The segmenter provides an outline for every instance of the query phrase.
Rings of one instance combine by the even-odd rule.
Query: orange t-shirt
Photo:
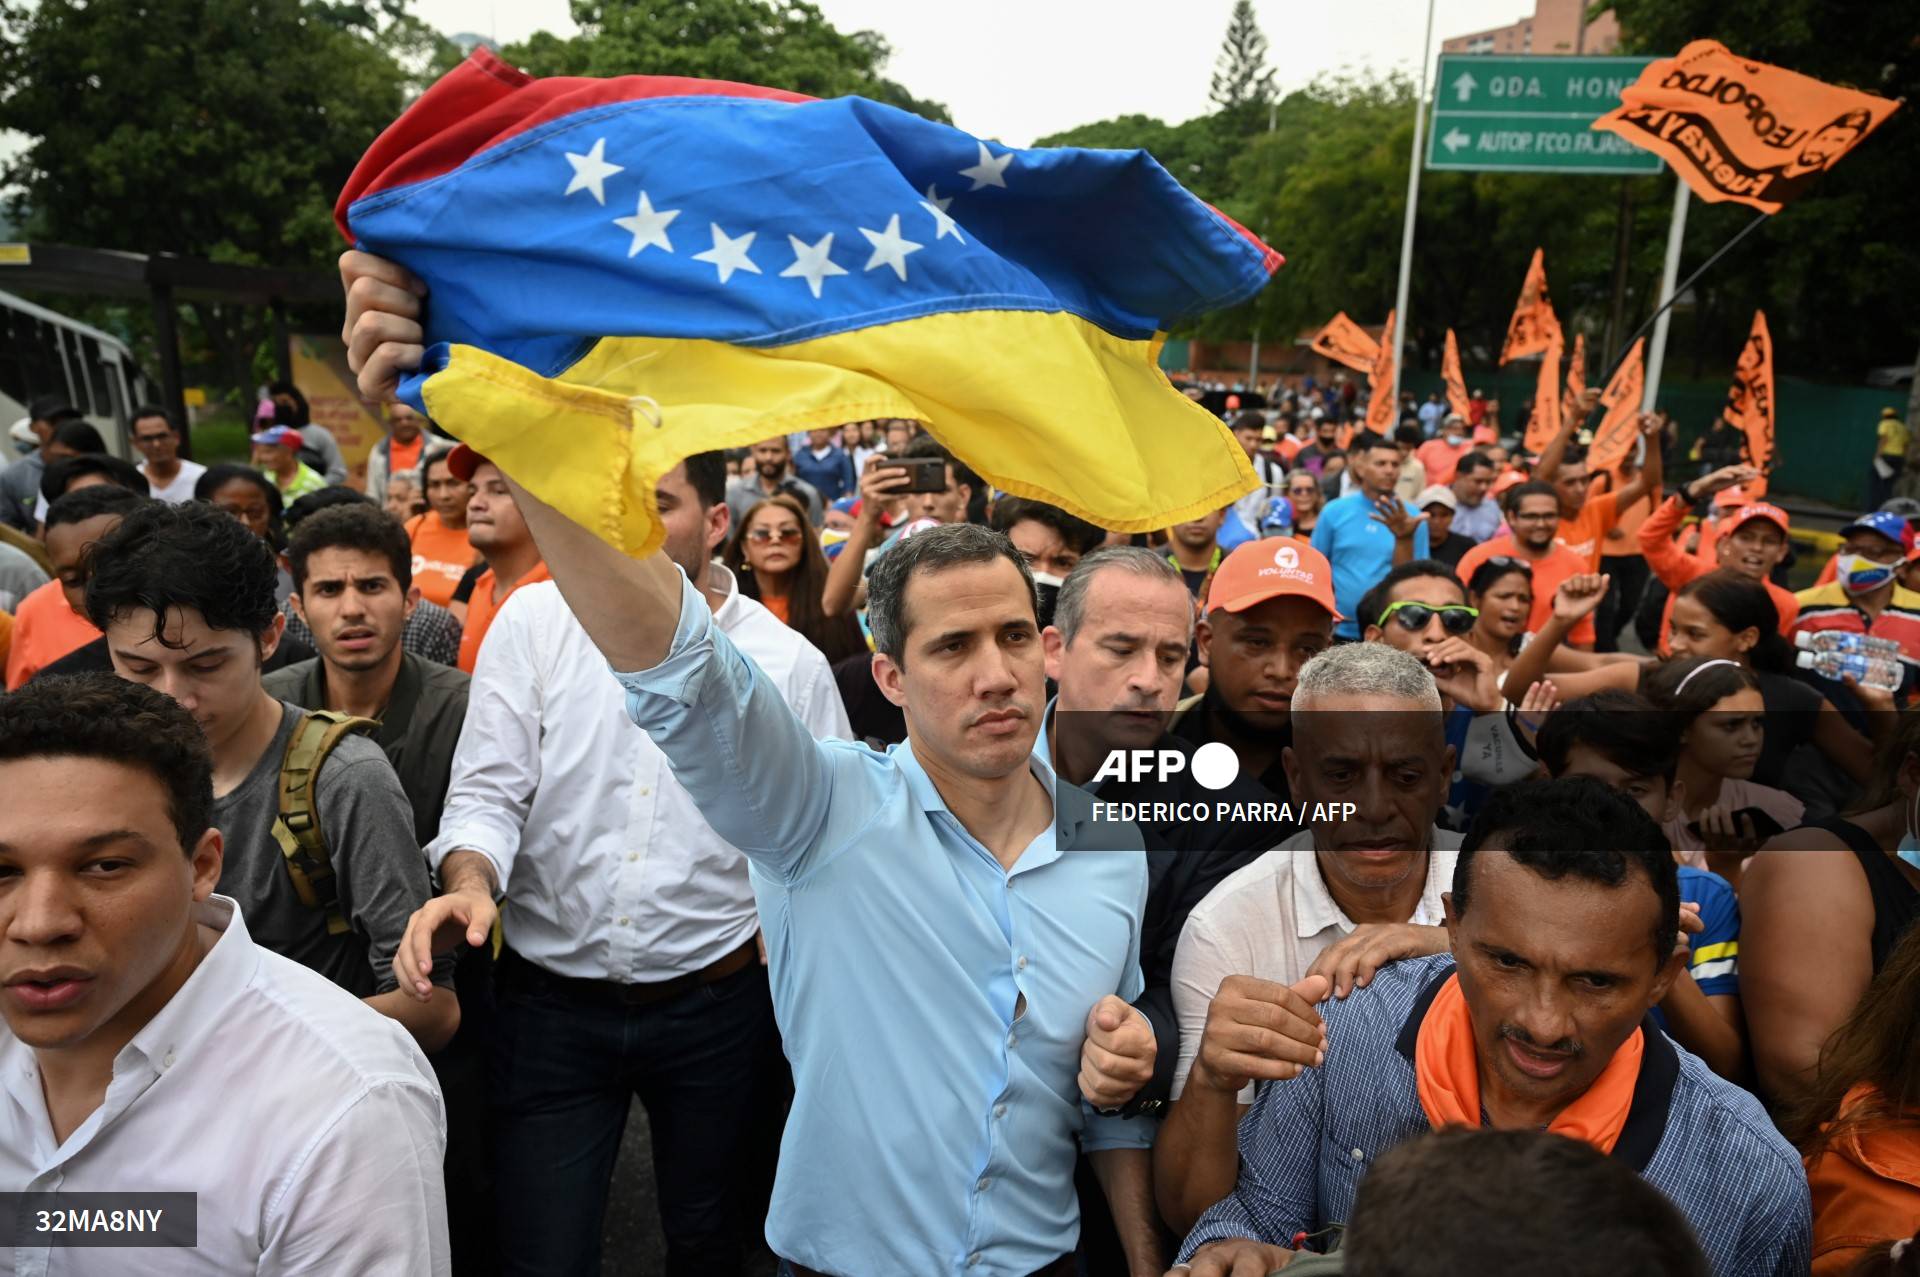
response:
[[[426,437],[424,433],[416,436],[411,443],[402,443],[396,440],[389,440],[389,475],[397,474],[417,469],[424,451]],[[376,494],[383,499],[384,494]]]
[[[552,579],[546,564],[542,561],[511,586],[499,600],[494,599],[496,576],[490,567],[476,581],[468,603],[458,658],[458,667],[469,675],[473,673],[482,641],[500,607],[522,586]]]
[[[772,613],[783,623],[790,625],[790,596],[785,595],[773,596],[762,595],[758,600],[766,609]]]
[[[1609,492],[1590,494],[1579,514],[1573,520],[1561,519],[1555,540],[1587,562],[1586,571],[1598,571],[1605,535],[1619,520],[1617,493]]]
[[[405,526],[413,549],[412,575],[424,598],[444,608],[449,606],[458,583],[479,557],[468,541],[465,529],[451,529],[444,524],[436,512],[428,511],[409,520]]]
[[[1489,558],[1501,555],[1528,560],[1532,571],[1533,602],[1527,625],[1529,631],[1538,633],[1551,617],[1553,598],[1559,584],[1572,576],[1591,571],[1585,560],[1563,545],[1555,544],[1545,556],[1535,559],[1521,553],[1510,533],[1497,536],[1466,551],[1455,570],[1462,583],[1469,581],[1476,569]],[[1592,644],[1597,634],[1591,613],[1573,627],[1566,640],[1570,645]]]
[[[1909,1236],[1920,1213],[1920,1144],[1909,1121],[1871,1122],[1842,1131],[1830,1144],[1805,1162],[1812,1203],[1814,1277],[1837,1277],[1851,1269],[1867,1247],[1879,1241]],[[1861,1081],[1851,1088],[1840,1104],[1841,1116],[1869,1099],[1879,1098],[1873,1084]]]
[[[5,686],[8,691],[16,690],[41,669],[100,637],[101,632],[70,608],[58,580],[43,583],[22,599],[15,613],[12,640],[5,662]]]
[[[1450,484],[1455,476],[1460,459],[1475,446],[1471,440],[1464,441],[1456,447],[1448,444],[1444,437],[1436,437],[1425,442],[1416,449],[1415,455],[1424,467],[1427,485],[1441,485]]]

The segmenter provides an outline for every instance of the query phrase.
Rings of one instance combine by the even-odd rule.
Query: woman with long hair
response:
[[[1561,645],[1572,627],[1598,605],[1605,591],[1593,591],[1576,598],[1556,596],[1554,614],[1512,662],[1515,676],[1506,685],[1514,702],[1531,682],[1550,675],[1563,699],[1572,699],[1603,690],[1644,691],[1646,677],[1665,659],[1705,658],[1732,661],[1754,673],[1766,709],[1768,732],[1752,779],[1785,790],[1830,812],[1839,804],[1822,806],[1815,776],[1794,777],[1788,759],[1800,745],[1812,743],[1855,784],[1869,784],[1874,773],[1875,745],[1814,688],[1792,676],[1793,651],[1778,631],[1778,612],[1765,586],[1737,572],[1723,568],[1690,581],[1673,595],[1669,654],[1650,660],[1562,653]],[[1892,708],[1892,697],[1852,684],[1862,703],[1876,712],[1870,721],[1883,728]],[[1585,669],[1566,671],[1559,661],[1564,654],[1595,663]]]
[[[1773,838],[1748,864],[1742,885],[1741,990],[1761,1090],[1777,1100],[1793,1100],[1813,1075],[1823,1044],[1854,1008],[1920,915],[1920,710],[1900,714],[1883,752],[1876,786],[1861,805],[1845,817],[1816,821]]]
[[[735,573],[740,593],[761,603],[820,650],[830,664],[868,650],[858,622],[850,612],[837,617],[826,616],[823,601],[828,562],[809,526],[808,513],[793,497],[780,493],[760,501],[747,510],[725,551],[724,563]]]
[[[1663,662],[1648,671],[1642,681],[1646,697],[1667,716],[1663,726],[1679,738],[1680,754],[1674,789],[1680,794],[1665,828],[1674,850],[1685,862],[1720,874],[1738,888],[1743,863],[1765,840],[1767,828],[1785,830],[1801,824],[1805,804],[1785,791],[1752,780],[1767,729],[1767,715],[1755,672],[1730,658],[1686,657]]]
[[[1504,555],[1489,557],[1478,566],[1465,583],[1468,603],[1478,611],[1476,622],[1467,639],[1471,644],[1492,658],[1496,677],[1502,677],[1523,644],[1533,601],[1533,581],[1531,565],[1526,560]]]
[[[1845,1022],[1822,1048],[1813,1082],[1782,1115],[1781,1131],[1802,1153],[1812,1195],[1814,1241],[1812,1271],[1815,1277],[1837,1277],[1878,1243],[1910,1237],[1920,1219],[1920,931],[1910,930]]]
[[[1284,492],[1293,509],[1294,521],[1294,535],[1303,540],[1309,540],[1324,502],[1323,492],[1318,479],[1308,470],[1298,469],[1289,473],[1285,482]]]

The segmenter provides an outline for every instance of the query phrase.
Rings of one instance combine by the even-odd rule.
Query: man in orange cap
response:
[[[1640,549],[1653,573],[1674,593],[1695,578],[1721,567],[1732,570],[1764,584],[1778,611],[1781,634],[1790,634],[1801,608],[1796,595],[1772,583],[1769,577],[1788,551],[1789,518],[1785,511],[1768,502],[1749,502],[1721,518],[1713,546],[1714,562],[1687,553],[1673,539],[1693,504],[1758,475],[1751,466],[1728,466],[1684,485],[1643,522],[1639,535]],[[1672,600],[1670,596],[1660,626],[1659,649],[1666,650],[1671,626]]]
[[[1333,574],[1327,558],[1302,539],[1276,536],[1246,543],[1224,559],[1214,574],[1206,600],[1206,613],[1195,629],[1199,660],[1210,670],[1206,693],[1182,703],[1170,730],[1195,747],[1216,741],[1229,745],[1238,760],[1240,775],[1256,779],[1281,802],[1290,792],[1279,756],[1290,740],[1289,707],[1300,667],[1331,644],[1334,623],[1343,619],[1335,608]]]

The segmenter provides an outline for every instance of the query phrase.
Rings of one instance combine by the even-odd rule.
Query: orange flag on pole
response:
[[[1577,401],[1586,388],[1585,375],[1585,346],[1583,333],[1576,333],[1573,351],[1568,367],[1562,401],[1563,418],[1577,412]]]
[[[1653,61],[1621,96],[1622,105],[1593,122],[1592,129],[1610,131],[1666,159],[1696,195],[1709,202],[1734,201],[1775,214],[1890,116],[1900,102],[1832,85],[1792,71],[1738,57],[1715,40],[1697,40],[1686,45],[1675,58]]]
[[[1772,465],[1775,439],[1775,408],[1772,342],[1763,311],[1756,311],[1749,337],[1738,359],[1735,374],[1722,416],[1731,425],[1741,430],[1746,440],[1748,462],[1763,471],[1761,477],[1743,487],[1749,497],[1756,499],[1766,490],[1766,473]]]
[[[1563,337],[1557,326],[1549,335],[1549,342],[1541,365],[1531,412],[1523,439],[1523,449],[1530,454],[1539,455],[1559,431],[1561,425],[1560,362],[1563,355]]]
[[[1458,415],[1464,420],[1469,420],[1470,401],[1464,381],[1456,335],[1450,327],[1446,332],[1442,371],[1446,397],[1450,413]]]
[[[1558,333],[1559,325],[1552,311],[1545,272],[1543,250],[1537,248],[1531,260],[1515,310],[1511,319],[1499,362],[1502,366],[1514,359],[1528,356],[1547,350],[1551,336]]]
[[[1604,389],[1601,399],[1603,418],[1596,430],[1588,453],[1589,472],[1608,470],[1617,472],[1622,462],[1633,450],[1638,433],[1638,422],[1644,387],[1644,338],[1639,338]]]
[[[1309,348],[1325,357],[1360,372],[1371,372],[1378,357],[1379,345],[1364,329],[1349,318],[1344,312],[1339,312],[1312,340]]]
[[[1398,409],[1393,397],[1394,362],[1396,348],[1395,333],[1396,313],[1390,309],[1369,376],[1369,401],[1366,418],[1367,429],[1377,434],[1390,437],[1393,428],[1398,419]]]

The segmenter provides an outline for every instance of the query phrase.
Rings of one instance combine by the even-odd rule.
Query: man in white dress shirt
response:
[[[668,1273],[735,1273],[760,1220],[739,1218],[737,1185],[776,1140],[781,1115],[753,1103],[770,1067],[782,1068],[767,973],[757,952],[758,919],[745,857],[709,826],[650,737],[629,720],[608,666],[551,582],[519,589],[497,615],[476,668],[439,837],[428,848],[446,892],[415,915],[395,965],[404,988],[417,981],[417,957],[435,942],[484,939],[499,901],[504,938],[491,1090],[501,1257],[506,1272],[597,1272],[604,1211],[625,1117],[636,1094],[648,1110]],[[729,571],[710,560],[730,525],[722,453],[692,456],[662,479],[656,491],[669,555],[703,589],[717,625],[760,666],[816,738],[852,736],[830,668],[819,652],[759,604],[740,595]]]
[[[192,1244],[122,1247],[0,1244],[0,1273],[37,1277],[172,1274],[447,1274],[450,1268],[440,1165],[447,1132],[430,1065],[404,1029],[312,970],[254,944],[234,901],[214,894],[224,849],[212,815],[211,753],[192,717],[162,692],[104,674],[39,680],[0,701],[0,951],[0,1155],[0,1193],[194,1194]],[[28,1210],[115,1204],[31,1197]]]
[[[1307,808],[1310,827],[1222,881],[1189,915],[1176,952],[1171,982],[1182,1042],[1173,1082],[1174,1102],[1155,1145],[1155,1187],[1162,1214],[1177,1231],[1187,1230],[1202,1211],[1233,1189],[1239,1163],[1234,1130],[1254,1099],[1254,1082],[1286,1078],[1313,1063],[1325,1040],[1313,1004],[1365,984],[1386,960],[1446,951],[1441,895],[1450,888],[1460,837],[1435,826],[1455,769],[1453,750],[1445,742],[1440,696],[1432,675],[1417,658],[1381,643],[1330,647],[1302,667],[1292,704],[1293,742],[1283,755],[1293,801]]]

